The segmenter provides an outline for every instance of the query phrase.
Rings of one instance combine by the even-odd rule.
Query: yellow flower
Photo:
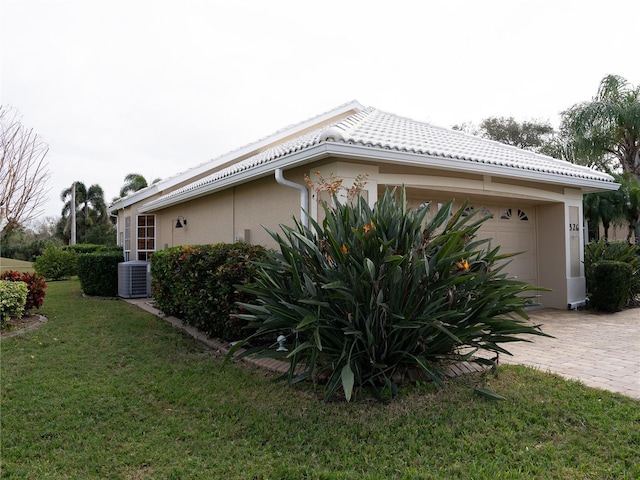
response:
[[[364,225],[363,228],[364,233],[367,234],[368,234],[371,229],[372,228],[368,225]]]
[[[457,268],[458,266],[458,271],[468,271],[469,269],[469,264],[467,259],[463,259],[462,261],[458,262],[456,262]]]

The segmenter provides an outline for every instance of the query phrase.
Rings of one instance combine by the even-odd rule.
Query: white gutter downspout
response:
[[[309,228],[309,220],[306,211],[308,207],[309,192],[305,186],[286,180],[283,175],[283,171],[280,167],[275,170],[275,178],[278,184],[289,187],[294,188],[300,191],[300,199],[301,221],[304,227]]]

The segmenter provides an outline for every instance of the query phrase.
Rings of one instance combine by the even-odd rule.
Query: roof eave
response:
[[[593,179],[547,172],[504,166],[478,161],[453,157],[436,156],[398,150],[386,149],[336,142],[331,144],[333,148],[327,149],[331,155],[347,157],[369,159],[373,158],[384,162],[417,166],[429,166],[435,168],[460,172],[469,172],[469,165],[474,164],[474,173],[554,184],[577,187],[589,192],[596,191],[617,190],[620,186],[612,180],[609,182]],[[425,165],[425,158],[430,161]]]
[[[327,144],[323,143],[308,148],[290,155],[286,155],[276,160],[246,170],[226,177],[211,183],[200,186],[165,199],[161,199],[142,205],[139,210],[140,213],[151,213],[175,205],[204,196],[259,178],[274,174],[275,170],[279,168],[290,168],[312,162],[326,157],[330,155],[327,148]]]
[[[474,173],[554,184],[578,188],[586,193],[619,189],[619,184],[615,183],[547,172],[542,172],[503,166],[452,157],[443,157],[403,151],[328,141],[291,154],[285,155],[273,161],[233,174],[221,179],[183,192],[165,199],[161,199],[145,204],[138,210],[142,213],[151,213],[190,200],[211,194],[251,180],[273,174],[277,168],[292,168],[319,160],[330,156],[348,158],[374,159],[378,161],[415,166],[427,166],[450,171],[469,172],[469,164],[474,163]]]

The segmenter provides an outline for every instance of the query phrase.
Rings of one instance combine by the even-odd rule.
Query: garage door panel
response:
[[[478,233],[478,239],[491,239],[491,247],[500,246],[500,253],[512,253],[523,252],[504,261],[508,263],[504,271],[510,276],[531,284],[537,284],[537,247],[535,225],[535,211],[534,207],[521,208],[517,206],[501,205],[486,206],[495,215],[483,224]]]

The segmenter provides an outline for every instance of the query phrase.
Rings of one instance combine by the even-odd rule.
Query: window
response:
[[[124,231],[123,244],[122,242],[124,253],[124,257],[125,261],[130,261],[131,243],[131,216],[127,216],[125,219]]]
[[[151,255],[155,250],[155,215],[141,215],[137,217],[137,260],[148,260]]]

